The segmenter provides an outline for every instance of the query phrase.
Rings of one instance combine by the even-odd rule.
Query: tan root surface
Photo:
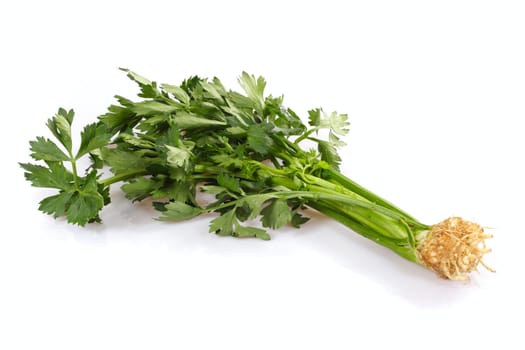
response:
[[[493,235],[486,234],[481,226],[475,223],[467,221],[459,217],[451,217],[431,227],[425,238],[420,243],[418,247],[419,256],[424,266],[434,271],[439,275],[444,278],[455,280],[464,280],[468,279],[468,273],[477,270],[477,266],[480,264],[490,271],[495,272],[484,263],[482,259],[484,254],[490,252],[490,249],[486,247],[485,240]]]

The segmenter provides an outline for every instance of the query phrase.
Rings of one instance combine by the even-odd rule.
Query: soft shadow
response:
[[[208,223],[213,215],[206,215],[186,222],[174,223],[161,223],[153,219],[160,215],[152,206],[150,200],[131,204],[117,188],[112,194],[112,204],[104,209],[101,215],[103,224],[90,224],[83,228],[67,224],[63,218],[56,220],[48,216],[45,225],[56,225],[52,234],[57,240],[71,239],[88,245],[101,247],[114,244],[139,245],[157,250],[166,248],[174,253],[199,253],[241,258],[245,255],[258,255],[265,256],[286,255],[290,253],[286,246],[260,240],[220,237],[208,233]],[[314,211],[308,211],[307,215],[312,219],[299,230],[279,231],[272,232],[272,237],[279,239],[279,235],[296,235],[298,243],[319,252],[354,274],[361,275],[383,289],[416,305],[429,308],[455,303],[467,297],[472,290],[479,288],[474,276],[473,280],[467,283],[440,279],[432,272],[404,259],[387,249],[356,234],[342,225]]]
[[[468,282],[454,281],[441,279],[434,273],[397,255],[393,252],[355,233],[349,229],[315,212],[307,213],[312,219],[301,231],[300,235],[305,235],[307,244],[311,244],[312,248],[331,258],[339,265],[370,280],[390,293],[398,296],[416,305],[424,307],[438,307],[445,304],[454,304],[468,296],[469,292],[479,287],[474,279]]]

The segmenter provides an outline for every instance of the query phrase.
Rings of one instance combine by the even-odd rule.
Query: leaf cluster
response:
[[[110,137],[104,126],[96,123],[86,125],[81,132],[81,141],[78,150],[74,153],[71,128],[74,117],[74,111],[60,108],[54,117],[48,120],[47,125],[56,141],[42,137],[37,137],[35,141],[30,141],[31,156],[34,160],[43,161],[44,165],[40,165],[32,163],[21,163],[20,165],[25,171],[25,178],[36,187],[52,188],[58,190],[58,194],[43,199],[40,203],[40,210],[55,217],[66,216],[68,222],[84,226],[87,222],[101,221],[98,214],[104,205],[109,204],[109,188],[97,182],[98,177],[96,169],[88,170],[84,176],[80,176],[77,172],[76,163],[82,157],[106,145]],[[70,170],[65,166],[69,164]]]
[[[206,79],[195,76],[187,78],[179,85],[159,84],[127,69],[121,69],[139,86],[138,101],[117,95],[116,101],[95,123],[85,126],[80,135],[80,147],[73,153],[71,130],[74,112],[62,109],[46,123],[57,142],[40,136],[30,142],[32,158],[44,164],[24,163],[25,176],[34,186],[58,189],[58,194],[45,198],[40,204],[40,210],[55,217],[65,216],[69,222],[80,225],[100,220],[99,213],[103,206],[109,203],[109,185],[123,181],[122,190],[131,201],[153,200],[155,206],[161,213],[159,219],[165,221],[187,220],[204,213],[215,212],[219,215],[210,222],[210,231],[220,235],[269,239],[266,229],[276,229],[288,224],[297,227],[309,220],[300,213],[307,200],[294,192],[306,188],[306,174],[317,174],[327,168],[337,168],[340,160],[336,149],[344,144],[339,138],[347,133],[347,116],[315,109],[309,112],[309,124],[305,125],[297,113],[283,105],[283,96],[265,95],[266,80],[243,72],[239,80],[243,93],[226,89],[218,78]],[[77,160],[88,156],[92,161],[92,165],[83,176],[77,173]],[[303,150],[299,144],[306,139],[317,143],[317,150]],[[199,200],[200,193],[206,193],[216,199],[211,203],[202,205]],[[328,130],[328,140],[313,136],[323,129]],[[249,223],[260,218],[259,228]],[[108,169],[112,176],[103,178],[102,174]]]

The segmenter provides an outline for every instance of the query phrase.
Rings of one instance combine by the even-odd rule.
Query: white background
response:
[[[523,253],[524,143],[522,120],[525,115],[525,8],[522,1],[264,1],[137,1],[107,2],[7,1],[0,4],[0,68],[2,179],[0,250],[0,349],[357,349],[400,348],[410,349],[489,348],[523,349]],[[137,89],[116,67],[128,67],[153,80],[174,84],[191,75],[219,76],[228,87],[236,88],[236,78],[243,70],[267,77],[269,93],[285,95],[286,104],[304,115],[313,106],[348,113],[352,124],[343,153],[344,173],[430,224],[456,214],[492,228],[491,252],[485,260],[498,271],[474,273],[469,283],[446,281],[360,237],[335,222],[316,216],[300,230],[286,228],[274,233],[271,242],[218,237],[207,233],[208,217],[175,224],[156,222],[148,204],[130,204],[114,186],[113,204],[102,212],[103,224],[80,229],[37,212],[38,201],[49,192],[30,187],[16,162],[29,161],[28,141],[39,135],[49,135],[44,123],[61,106],[77,111],[76,129],[103,113],[116,93],[132,97]]]

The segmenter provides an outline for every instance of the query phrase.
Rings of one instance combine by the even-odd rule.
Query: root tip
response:
[[[492,237],[492,235],[486,234],[481,226],[477,224],[463,219],[459,217],[451,217],[431,227],[424,239],[419,244],[418,249],[420,260],[424,266],[434,271],[440,276],[447,279],[458,280],[468,280],[468,274],[473,271],[477,270],[477,266],[481,265],[489,271],[494,272],[496,271],[484,263],[482,259],[484,254],[490,252],[490,249],[486,247],[485,240]]]

